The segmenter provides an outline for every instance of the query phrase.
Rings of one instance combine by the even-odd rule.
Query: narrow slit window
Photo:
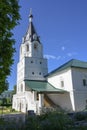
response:
[[[34,72],[31,73],[34,75]]]
[[[33,61],[30,62],[33,63]]]
[[[86,79],[83,79],[83,86],[87,86]]]
[[[41,72],[39,72],[39,75],[41,75]]]
[[[36,97],[38,101],[39,99],[39,93],[37,93],[37,97]]]

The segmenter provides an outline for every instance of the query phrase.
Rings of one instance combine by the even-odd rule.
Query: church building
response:
[[[37,33],[33,24],[33,16],[31,12],[30,11],[29,20],[29,26],[25,35],[22,39],[22,42],[20,46],[20,52],[19,61],[17,65],[17,89],[16,93],[13,97],[13,101],[12,108],[18,111],[27,112],[28,110],[32,110],[36,113],[39,114],[43,108],[50,108],[59,107],[62,109],[70,111],[80,111],[86,109],[87,103],[87,62],[85,62],[73,59],[64,64],[56,69],[49,73],[48,72],[47,59],[43,57],[43,46]]]

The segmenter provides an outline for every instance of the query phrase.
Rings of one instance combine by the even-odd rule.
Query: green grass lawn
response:
[[[13,110],[12,112],[12,107],[11,106],[9,107],[4,106],[0,106],[0,114],[7,114],[14,113],[18,113],[20,112]]]

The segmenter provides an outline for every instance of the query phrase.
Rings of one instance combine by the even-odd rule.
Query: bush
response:
[[[25,129],[27,130],[31,129],[29,130],[35,130],[33,129],[38,130],[70,130],[72,127],[72,123],[68,116],[67,115],[63,113],[54,112],[50,112],[39,116],[29,116],[26,121]]]
[[[26,119],[24,123],[21,119],[19,120],[14,120],[16,119],[12,120],[13,119],[9,120],[6,120],[0,119],[0,129],[5,130],[22,130],[20,129],[25,130],[87,130],[87,126],[75,126],[72,122],[71,118],[66,114],[62,112],[51,112],[41,115],[28,115],[27,114]]]
[[[75,120],[78,121],[87,120],[87,113],[83,112],[78,112],[80,113],[76,113],[74,117]]]

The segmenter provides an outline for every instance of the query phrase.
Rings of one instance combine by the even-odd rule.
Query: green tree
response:
[[[7,104],[7,99],[6,98],[2,98],[2,105]]]
[[[9,86],[9,84],[7,80],[3,81],[5,82],[1,81],[0,84],[0,94],[5,90],[7,90]],[[1,73],[0,75],[1,76]],[[1,77],[0,78],[1,80]],[[2,86],[2,87],[1,88],[1,86]]]
[[[14,85],[13,90],[13,94],[16,94],[16,91],[17,87],[18,86]]]
[[[20,9],[19,2],[18,0],[0,0],[0,93],[7,89],[8,87],[7,82],[6,80],[8,75],[10,75],[11,69],[11,67],[14,62],[13,56],[15,51],[14,43],[15,45],[15,39],[13,37],[12,28],[13,30],[15,26],[19,24],[19,22],[18,22],[20,18],[19,9]]]

